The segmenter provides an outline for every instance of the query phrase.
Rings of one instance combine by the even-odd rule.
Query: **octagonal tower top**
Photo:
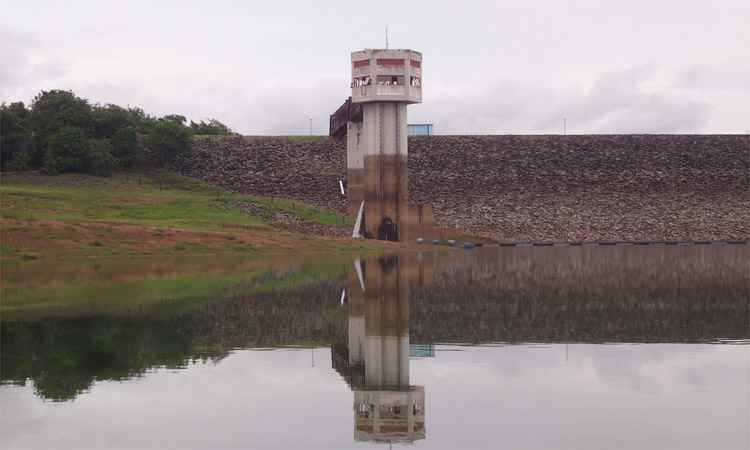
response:
[[[351,82],[352,94],[352,102],[357,103],[384,101],[391,101],[411,103],[421,103],[422,69],[422,53],[408,49],[366,49],[351,53],[352,69],[352,78]]]

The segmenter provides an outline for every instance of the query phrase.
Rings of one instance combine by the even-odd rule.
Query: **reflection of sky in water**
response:
[[[743,345],[661,344],[591,345],[587,343],[482,347],[438,347],[434,358],[411,359],[411,383],[426,386],[426,438],[412,445],[423,448],[563,448],[750,449],[750,347]],[[86,449],[113,448],[360,448],[375,444],[353,442],[352,391],[331,367],[331,352],[327,347],[314,350],[237,351],[218,363],[192,364],[185,370],[154,369],[144,376],[123,382],[101,381],[94,384],[90,392],[66,403],[44,402],[28,387],[0,387],[0,447],[7,449],[62,448]]]

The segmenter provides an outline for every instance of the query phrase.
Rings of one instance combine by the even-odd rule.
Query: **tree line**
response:
[[[22,102],[0,104],[0,169],[5,170],[22,170],[39,169],[51,175],[68,172],[87,173],[109,177],[114,170],[165,166],[177,158],[190,155],[192,135],[223,135],[234,134],[227,126],[215,119],[187,123],[186,117],[174,114],[157,117],[148,115],[140,108],[129,107],[125,108],[114,104],[93,104],[70,91],[62,90],[41,91],[28,107]]]

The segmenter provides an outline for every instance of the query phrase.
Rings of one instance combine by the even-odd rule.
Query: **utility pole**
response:
[[[563,118],[563,135],[566,135],[566,127],[567,123],[566,125],[567,119],[565,118]]]
[[[385,28],[385,48],[388,49],[389,49],[388,29],[386,26]]]
[[[310,117],[309,120],[309,135],[312,136],[312,117]]]

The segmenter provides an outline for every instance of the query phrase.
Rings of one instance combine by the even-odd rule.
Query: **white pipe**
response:
[[[362,238],[361,231],[362,220],[364,209],[364,201],[362,201],[359,210],[352,234],[352,238],[355,239],[360,239]]]

